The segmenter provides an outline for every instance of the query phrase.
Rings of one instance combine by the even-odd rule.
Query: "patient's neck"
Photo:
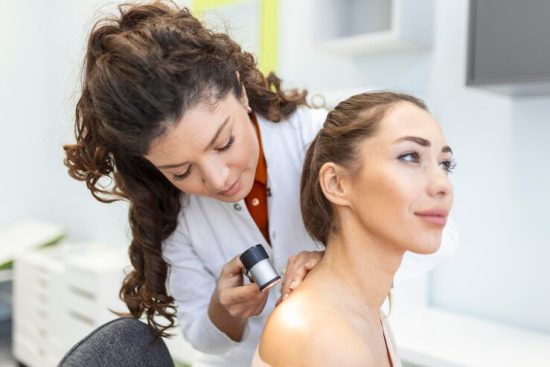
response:
[[[341,292],[343,299],[350,299],[367,308],[373,315],[377,315],[391,288],[394,276],[401,263],[404,251],[368,233],[360,226],[355,223],[347,222],[336,233],[332,233],[327,242],[326,251],[321,263],[314,269],[318,276],[337,292]]]

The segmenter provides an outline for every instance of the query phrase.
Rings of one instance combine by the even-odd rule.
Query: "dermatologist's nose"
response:
[[[216,192],[218,192],[228,188],[226,186],[229,176],[229,167],[219,160],[214,159],[205,163],[201,168],[202,174],[202,180],[209,190]]]

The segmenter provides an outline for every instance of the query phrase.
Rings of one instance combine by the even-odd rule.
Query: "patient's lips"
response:
[[[430,209],[432,210],[420,211],[415,212],[415,215],[428,222],[439,226],[443,226],[447,223],[448,211],[444,209]]]

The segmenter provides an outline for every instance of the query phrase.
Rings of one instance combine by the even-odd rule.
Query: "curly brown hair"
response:
[[[133,270],[126,276],[120,291],[120,297],[126,304],[132,316],[139,317],[145,312],[149,325],[161,336],[167,336],[167,330],[174,325],[176,312],[173,298],[168,294],[166,282],[169,266],[162,256],[162,242],[176,229],[178,214],[182,208],[182,193],[173,185],[144,157],[153,139],[163,134],[170,125],[178,122],[185,112],[207,97],[221,99],[232,92],[237,98],[242,96],[244,85],[250,105],[254,112],[274,122],[280,121],[294,112],[298,105],[305,104],[306,92],[290,91],[284,92],[276,75],[271,73],[267,78],[258,70],[253,56],[246,52],[226,34],[214,32],[206,28],[186,9],[169,2],[159,1],[145,5],[119,5],[117,16],[99,20],[93,28],[88,41],[83,70],[82,91],[76,107],[75,131],[76,143],[64,145],[66,156],[64,161],[70,176],[85,183],[95,198],[106,203],[121,200],[129,201],[129,219],[132,235],[129,254]],[[167,325],[154,320],[157,314],[169,320]],[[105,177],[111,178],[113,183],[109,188],[101,183]]]

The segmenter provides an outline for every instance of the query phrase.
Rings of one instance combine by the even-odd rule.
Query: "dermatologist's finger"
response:
[[[269,295],[269,292],[262,292],[258,290],[257,294],[254,290],[243,290],[239,289],[239,291],[243,291],[237,297],[232,299],[232,301],[236,301],[238,299],[243,300],[242,302],[232,303],[227,305],[226,309],[230,315],[234,317],[245,318],[251,317],[261,313],[264,308]],[[255,286],[253,285],[248,285],[246,287]]]
[[[322,258],[324,252],[311,251],[303,251],[296,255],[289,258],[283,279],[281,291],[283,299],[290,293],[299,286],[309,271],[315,267]]]
[[[239,256],[236,256],[233,258],[224,265],[221,271],[221,275],[219,276],[226,276],[242,274],[244,267],[243,263],[241,261]]]
[[[288,279],[284,287],[282,287],[282,293],[289,293],[296,289],[299,285],[305,278],[308,272],[316,266],[318,262],[312,259],[305,259],[306,263],[295,263],[296,265],[294,267],[295,270],[289,275],[290,279]]]
[[[224,305],[229,306],[229,305],[245,303],[247,302],[256,300],[261,297],[261,292],[256,284],[252,283],[247,285],[236,287],[226,288],[220,292],[220,302]]]
[[[260,303],[256,306],[256,309],[253,315],[259,315],[263,310],[267,302],[269,295],[269,291],[265,291],[264,293],[263,291],[260,299]]]
[[[264,309],[266,304],[269,297],[269,292],[267,291],[265,292],[261,292],[257,299],[254,300],[254,303],[249,303],[250,308],[249,306],[248,310],[249,312],[248,317],[259,315],[263,310]]]

